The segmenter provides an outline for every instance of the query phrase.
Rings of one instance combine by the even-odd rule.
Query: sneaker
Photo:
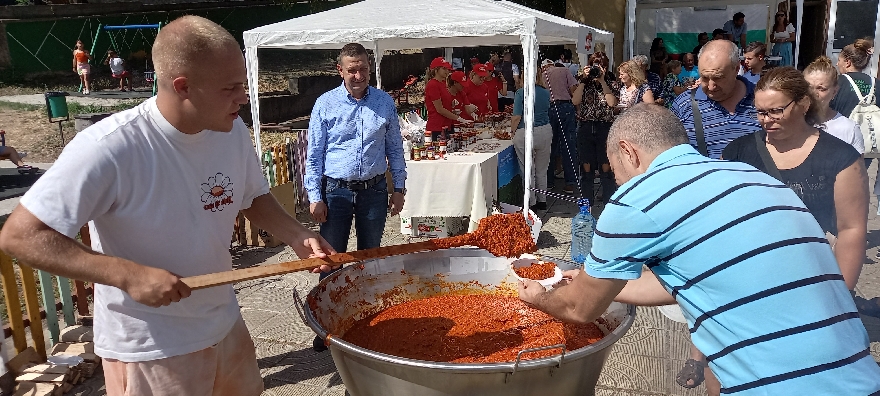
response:
[[[318,336],[316,335],[313,341],[313,346],[312,348],[314,352],[319,353],[326,351],[328,348],[325,344],[324,340]]]
[[[570,195],[573,195],[574,193],[574,187],[569,185],[568,185],[563,188],[563,193]]]
[[[540,210],[542,211],[547,210],[547,203],[545,202],[537,202],[536,204],[531,206],[530,208],[531,210],[536,211]]]
[[[88,90],[83,90],[82,94],[83,93],[85,95],[89,95],[90,93],[90,91]]]

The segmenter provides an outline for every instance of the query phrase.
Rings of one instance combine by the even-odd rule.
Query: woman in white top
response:
[[[821,56],[807,66],[803,73],[806,80],[810,85],[810,92],[817,110],[816,115],[815,126],[853,146],[858,152],[863,154],[865,150],[863,137],[860,128],[856,123],[830,107],[830,103],[840,89],[838,81],[838,73],[830,59],[825,56]]]
[[[792,44],[795,40],[795,28],[788,20],[784,12],[777,12],[775,16],[775,23],[772,32],[771,40],[774,44],[771,52],[772,56],[778,56],[782,58],[778,66],[793,66],[793,46]]]

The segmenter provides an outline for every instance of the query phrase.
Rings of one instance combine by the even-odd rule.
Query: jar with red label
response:
[[[441,158],[445,157],[447,150],[447,141],[445,140],[440,140],[439,145],[439,157]]]

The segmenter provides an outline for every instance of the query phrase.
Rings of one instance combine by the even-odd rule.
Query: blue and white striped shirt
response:
[[[619,187],[598,222],[591,255],[585,265],[587,273],[596,278],[637,279],[641,274],[643,264],[648,266],[680,304],[689,325],[693,343],[705,354],[722,387],[721,394],[754,395],[867,395],[880,391],[880,370],[869,352],[869,339],[827,240],[818,224],[795,193],[777,180],[746,164],[706,159],[685,143],[661,153],[645,172]]]
[[[406,177],[405,163],[396,107],[390,95],[371,86],[362,100],[354,100],[343,84],[338,87],[321,95],[316,102],[312,111],[309,125],[307,158],[304,182],[311,203],[323,201],[321,188],[323,176],[349,181],[359,181],[368,180],[385,172],[389,167],[395,188],[404,188]]]
[[[741,76],[736,77],[746,85],[747,92],[744,98],[738,103],[734,113],[731,113],[717,102],[708,98],[706,94],[701,88],[697,89],[695,97],[701,114],[703,127],[709,158],[719,159],[724,148],[731,142],[739,137],[763,129],[757,120],[757,115],[754,100],[755,85]],[[687,132],[692,146],[697,147],[693,113],[690,97],[692,93],[688,90],[679,95],[670,108],[682,122]]]

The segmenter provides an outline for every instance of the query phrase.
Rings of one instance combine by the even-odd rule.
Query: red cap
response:
[[[473,64],[480,63],[479,59],[476,57],[474,57],[470,59],[471,64]]]
[[[478,75],[482,77],[485,77],[489,75],[489,72],[485,64],[475,64],[473,68],[473,72]]]
[[[465,73],[460,71],[455,71],[451,73],[450,78],[452,81],[460,83],[464,83],[467,79],[467,77]]]
[[[439,67],[443,67],[449,70],[452,70],[452,67],[450,63],[446,61],[443,57],[436,57],[431,63],[429,67],[431,69],[433,69]]]
[[[493,71],[495,69],[493,64],[490,62],[486,62],[484,65],[488,71]]]

